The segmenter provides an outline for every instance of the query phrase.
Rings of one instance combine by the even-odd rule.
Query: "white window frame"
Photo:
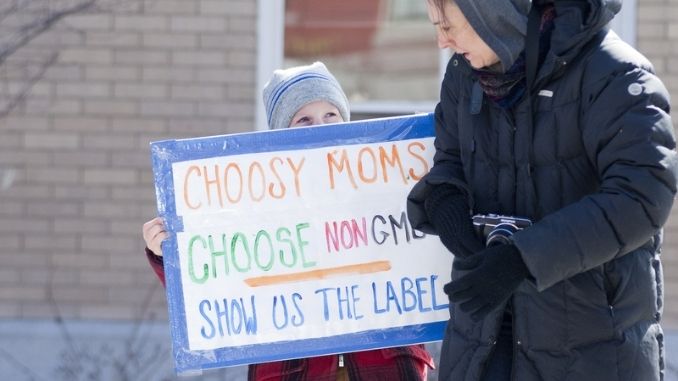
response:
[[[268,130],[268,124],[265,109],[262,98],[262,93],[264,86],[271,76],[274,70],[282,67],[284,56],[284,0],[257,0],[257,63],[255,100],[256,103],[255,130]]]
[[[264,106],[261,100],[261,91],[275,69],[282,67],[284,58],[284,0],[258,0],[257,76],[256,107],[256,130],[262,130],[267,128]],[[419,112],[429,112],[433,110],[437,100],[412,102],[404,101],[375,101],[355,102],[351,104],[351,112],[366,114],[405,114]],[[625,0],[621,11],[613,20],[611,24],[612,29],[624,40],[633,46],[636,44],[637,14],[636,0]],[[447,63],[451,53],[447,50],[441,50],[439,56],[439,80],[442,81]]]
[[[636,46],[637,32],[637,26],[638,22],[637,17],[637,0],[624,0],[622,6],[620,13],[612,20],[611,25],[612,29],[626,42],[632,46]]]

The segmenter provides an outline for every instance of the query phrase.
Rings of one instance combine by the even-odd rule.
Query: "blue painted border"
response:
[[[210,351],[188,351],[186,320],[177,247],[176,232],[183,232],[183,223],[175,211],[172,165],[178,162],[224,156],[276,151],[310,149],[339,145],[367,144],[388,141],[396,141],[430,137],[434,136],[433,114],[420,114],[411,116],[376,119],[315,127],[215,136],[211,137],[151,142],[151,152],[156,191],[158,214],[165,219],[170,236],[163,244],[168,306],[176,370],[179,374],[193,372],[197,370],[288,359],[291,345],[295,348],[294,357],[308,357],[331,353],[343,353],[389,346],[397,346],[441,340],[443,335],[446,322],[440,322],[312,339],[222,348]]]
[[[390,347],[437,341],[442,340],[446,322],[442,322],[393,328],[383,330],[333,336],[329,337],[243,346],[219,349],[212,351],[193,351],[189,353],[182,351],[178,357],[175,349],[176,368],[178,373],[189,371],[199,368],[197,364],[201,364],[201,369],[207,369],[248,364],[255,362],[259,363],[289,359],[290,348],[294,348],[296,354],[295,358],[311,357],[328,354],[328,348],[333,353],[346,353],[377,348],[383,348],[385,343]],[[209,358],[209,362],[204,361]]]

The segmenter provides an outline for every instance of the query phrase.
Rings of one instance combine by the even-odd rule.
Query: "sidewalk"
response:
[[[665,381],[678,381],[678,330],[665,330],[665,336],[666,372],[665,371],[666,376]]]
[[[51,321],[37,320],[30,321],[0,320],[0,380],[24,381],[83,381],[87,380],[120,381],[246,381],[247,366],[205,371],[202,376],[175,377],[171,355],[169,328],[166,323],[146,322],[139,324],[111,322],[67,322],[61,325]],[[665,331],[667,368],[665,381],[678,381],[678,330]],[[439,343],[427,345],[434,358],[438,359]],[[437,372],[431,372],[428,379],[437,380]]]

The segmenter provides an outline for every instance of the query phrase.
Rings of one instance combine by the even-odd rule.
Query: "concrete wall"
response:
[[[31,94],[7,116],[0,119],[0,217],[0,318],[41,318],[54,316],[54,302],[64,317],[80,319],[134,319],[150,297],[150,312],[158,319],[165,319],[166,309],[162,292],[146,296],[157,282],[144,257],[141,224],[155,215],[155,197],[150,166],[149,142],[154,140],[250,131],[254,126],[256,71],[256,0],[164,0],[160,1],[110,1],[112,11],[71,16],[21,50],[1,75],[4,80],[0,92],[4,96],[17,91],[28,78],[20,66],[32,64],[26,57],[35,57],[59,50],[58,60],[33,87]]]
[[[678,3],[674,0],[637,0],[637,17],[638,21],[637,32],[637,48],[651,60],[658,74],[668,89],[672,99],[672,113],[674,128],[678,126],[678,116],[676,112],[678,108],[678,57]],[[662,260],[664,265],[665,285],[665,303],[664,328],[678,329],[678,205],[675,205],[671,216],[665,229],[665,241]]]

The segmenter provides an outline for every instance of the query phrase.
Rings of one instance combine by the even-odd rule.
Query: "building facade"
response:
[[[294,28],[303,6],[268,0],[163,0],[113,3],[106,9],[91,9],[66,17],[27,43],[0,66],[0,106],[12,109],[0,117],[0,318],[2,322],[67,320],[89,322],[113,321],[117,323],[166,322],[167,312],[164,293],[146,261],[140,226],[156,214],[149,141],[242,132],[262,129],[260,89],[275,67],[321,57],[349,89],[357,118],[433,110],[443,57],[436,51],[433,28],[412,22],[422,17],[420,9],[409,9],[405,1],[362,10],[362,37],[376,41],[370,56],[360,55],[368,48],[360,44],[340,46],[346,57],[325,56],[300,43]],[[636,47],[651,60],[672,95],[674,111],[678,106],[678,6],[674,0],[624,1],[634,8],[619,27],[630,31]],[[664,260],[666,286],[665,329],[678,331],[678,205],[665,230]],[[395,87],[381,88],[389,83],[379,76],[382,69],[407,79]],[[350,75],[356,66],[364,68],[377,85],[362,89],[363,77]],[[388,94],[405,93],[409,85],[420,89],[414,98],[387,99]],[[17,20],[0,22],[0,30],[13,30],[30,16],[23,15]],[[416,65],[402,66],[403,54],[426,59],[412,59]],[[431,42],[424,50],[413,36],[423,36]],[[289,40],[274,36],[287,27]],[[40,57],[53,57],[48,65],[41,64]],[[374,55],[391,58],[374,62]],[[386,11],[389,22],[379,24]],[[385,29],[398,24],[405,29]]]

